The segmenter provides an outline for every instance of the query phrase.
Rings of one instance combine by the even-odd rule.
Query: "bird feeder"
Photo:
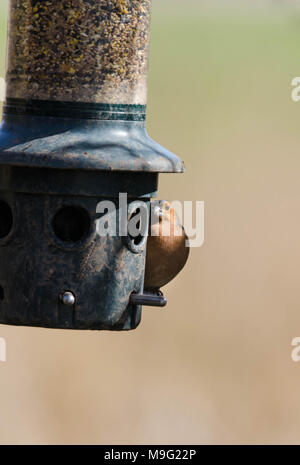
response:
[[[119,193],[126,193],[128,200],[128,219],[142,202],[147,205],[149,216],[151,199],[156,197],[159,173],[183,172],[181,160],[149,138],[145,126],[151,0],[10,0],[6,83],[7,87],[0,136],[0,323],[70,329],[127,330],[136,328],[141,318],[141,304],[164,305],[164,298],[159,294],[145,293],[143,288],[147,237],[143,234],[136,238],[130,235],[102,236],[97,233],[98,206],[101,201],[113,201],[117,207],[117,219],[121,216]]]

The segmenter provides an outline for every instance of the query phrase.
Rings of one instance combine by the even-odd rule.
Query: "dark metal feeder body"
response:
[[[126,193],[132,209],[140,199],[150,207],[150,200],[157,194],[158,172],[183,172],[181,160],[148,137],[145,126],[147,67],[151,0],[47,0],[11,0],[7,68],[7,93],[0,135],[0,323],[71,329],[94,329],[127,330],[136,328],[141,318],[141,306],[130,301],[131,293],[142,294],[145,268],[146,237],[137,241],[129,236],[102,237],[96,232],[97,206],[102,200],[111,200],[118,206],[120,193]]]

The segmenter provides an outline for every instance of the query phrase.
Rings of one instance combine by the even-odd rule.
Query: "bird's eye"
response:
[[[164,217],[163,216],[163,211],[161,207],[160,206],[156,206],[154,209],[154,212],[155,216],[159,217],[160,218]]]

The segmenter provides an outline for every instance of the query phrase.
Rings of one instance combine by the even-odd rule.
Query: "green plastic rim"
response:
[[[78,102],[70,102],[43,100],[30,100],[11,98],[7,98],[3,108],[3,113],[7,115],[29,116],[44,116],[70,118],[115,121],[146,121],[146,105],[109,104]]]

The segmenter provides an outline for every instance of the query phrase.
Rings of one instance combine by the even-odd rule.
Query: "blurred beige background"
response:
[[[170,302],[166,310],[145,309],[141,326],[133,333],[73,332],[0,326],[0,336],[7,340],[7,363],[0,363],[0,444],[121,444],[264,443],[300,443],[300,364],[291,361],[291,340],[300,333],[300,105],[291,101],[291,79],[300,75],[300,10],[296,1],[248,1],[154,0],[148,115],[148,127],[150,135],[185,159],[187,170],[185,175],[163,175],[160,182],[160,198],[206,201],[205,245],[192,251],[190,261],[182,274],[164,290]],[[1,37],[0,76],[4,76],[6,1],[1,0]]]

